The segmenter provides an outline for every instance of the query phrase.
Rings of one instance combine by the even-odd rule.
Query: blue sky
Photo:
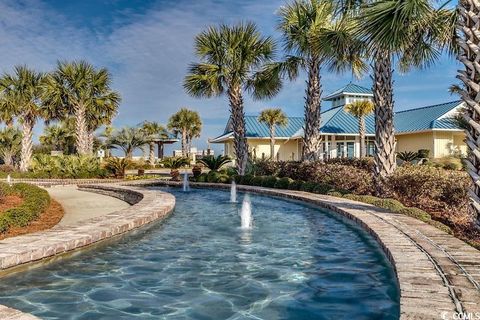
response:
[[[275,12],[285,1],[224,0],[61,0],[0,0],[0,68],[2,72],[9,72],[14,64],[26,64],[44,72],[52,69],[58,59],[85,59],[97,66],[105,66],[111,71],[113,78],[113,87],[122,94],[123,101],[114,125],[118,127],[137,124],[146,119],[166,123],[170,115],[183,106],[199,111],[204,123],[202,137],[195,142],[201,148],[206,147],[207,138],[217,136],[222,132],[228,117],[228,103],[225,97],[213,99],[194,99],[185,94],[181,85],[189,63],[196,61],[193,52],[193,38],[207,26],[219,23],[232,23],[247,19],[256,22],[263,33],[279,40],[280,36],[275,29],[276,17]],[[449,101],[458,99],[448,93],[448,87],[455,82],[455,73],[459,66],[453,58],[444,56],[434,67],[426,70],[414,71],[404,75],[395,74],[395,95],[396,109],[401,110]],[[305,78],[301,77],[297,81],[287,84],[279,95],[268,101],[255,101],[245,98],[246,114],[257,114],[261,109],[274,106],[283,108],[288,115],[301,116],[303,112]],[[322,72],[323,93],[331,92],[352,80],[349,74],[340,75]],[[362,79],[354,82],[371,88],[371,78],[367,75]],[[327,102],[322,107],[328,107]]]

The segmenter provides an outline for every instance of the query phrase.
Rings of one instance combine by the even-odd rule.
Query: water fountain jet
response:
[[[237,189],[235,181],[232,180],[230,192],[230,202],[235,203],[237,202]]]
[[[185,192],[189,191],[189,184],[188,175],[187,171],[184,172],[183,187],[183,191]]]
[[[253,222],[251,211],[251,203],[250,198],[248,194],[246,194],[243,200],[241,211],[241,228],[244,229],[251,229],[253,224],[252,222]]]

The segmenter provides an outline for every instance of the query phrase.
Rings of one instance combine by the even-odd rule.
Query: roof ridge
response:
[[[443,103],[426,106],[422,107],[414,108],[409,109],[395,112],[395,114],[408,112],[411,111],[420,110],[429,108],[436,107],[453,103],[460,103],[463,101],[461,100],[456,100],[452,101]]]

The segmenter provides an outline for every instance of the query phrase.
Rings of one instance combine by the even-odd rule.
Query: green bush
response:
[[[410,216],[417,219],[422,221],[425,222],[431,221],[431,215],[426,212],[420,209],[413,207],[403,207],[398,213],[404,214],[405,215]]]
[[[240,178],[238,182],[241,184],[246,185],[251,185],[252,183],[252,181],[254,177],[253,175],[243,175],[245,176],[240,176]]]
[[[294,181],[293,179],[285,177],[284,177],[277,180],[274,186],[274,188],[281,189],[289,189],[290,184]]]
[[[32,167],[33,177],[52,178],[64,178],[68,179],[87,178],[97,178],[106,176],[105,170],[101,168],[101,165],[99,159],[94,157],[88,156],[67,155],[61,156],[53,156],[42,154],[36,154],[32,161]]]
[[[335,189],[331,186],[326,184],[322,184],[318,183],[320,184],[316,184],[312,191],[315,193],[322,194],[326,194],[334,190]]]
[[[302,180],[294,180],[293,183],[292,181],[288,187],[289,190],[301,190],[303,185],[306,182]]]
[[[397,200],[393,199],[385,198],[378,198],[372,202],[372,204],[378,207],[389,210],[394,212],[398,212],[403,209],[404,209],[404,205]]]
[[[250,185],[257,186],[261,186],[263,182],[264,177],[262,176],[255,176],[255,178],[254,176],[250,182]]]
[[[23,200],[22,204],[17,207],[5,210],[0,216],[0,232],[6,232],[9,228],[17,226],[23,227],[27,225],[32,221],[39,217],[39,215],[47,209],[50,203],[50,197],[47,191],[38,187],[28,184],[20,183],[10,186],[4,183],[0,183],[0,188],[4,194],[11,195],[16,195],[22,198]]]
[[[111,157],[106,159],[105,165],[104,165],[106,170],[112,175],[118,178],[124,178],[125,176],[125,172],[129,167],[130,169],[131,161],[125,158],[124,158]]]
[[[220,175],[221,174],[215,171],[211,171],[207,174],[206,181],[206,182],[213,183],[217,182],[218,179]]]
[[[316,183],[307,181],[308,182],[303,183],[301,187],[300,188],[301,191],[310,192],[312,192],[316,186],[317,185]]]
[[[220,183],[228,183],[232,180],[231,179],[228,175],[224,174],[220,174],[215,182]]]
[[[277,177],[273,176],[267,176],[263,178],[261,186],[263,187],[272,188],[274,187],[278,179]]]
[[[207,180],[207,173],[202,173],[196,178],[196,182],[206,182]]]

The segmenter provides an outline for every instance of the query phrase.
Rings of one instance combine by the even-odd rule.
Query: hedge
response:
[[[3,233],[12,227],[22,227],[27,225],[34,220],[39,217],[41,213],[47,209],[50,203],[50,197],[47,191],[36,186],[24,183],[18,183],[11,186],[5,183],[0,183],[0,190],[5,195],[17,195],[23,199],[23,203],[17,207],[8,209],[4,211],[0,214],[0,233]]]

